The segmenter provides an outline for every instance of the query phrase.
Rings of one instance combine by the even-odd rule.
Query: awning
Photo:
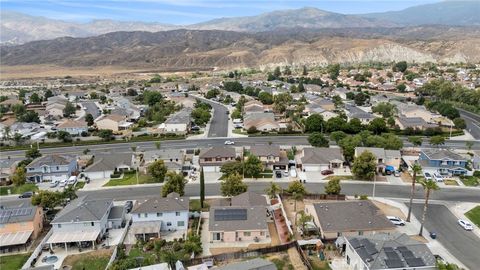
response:
[[[30,231],[26,231],[7,233],[1,233],[0,236],[0,247],[12,246],[15,245],[25,244],[28,240],[33,232],[33,230],[28,230]]]
[[[161,228],[161,221],[146,221],[144,222],[134,222],[131,226],[129,232],[135,234],[135,235],[140,234],[146,234],[159,233]]]
[[[47,242],[47,244],[66,243],[76,242],[91,241],[95,241],[98,237],[100,233],[100,229],[96,230],[80,231],[65,231],[53,232],[53,233],[50,237]]]

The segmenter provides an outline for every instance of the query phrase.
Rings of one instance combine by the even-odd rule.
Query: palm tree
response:
[[[294,200],[294,212],[298,211],[297,210],[297,201],[302,200],[304,194],[295,192],[292,193],[292,197]]]
[[[265,189],[266,194],[269,195],[270,199],[276,198],[275,197],[279,192],[281,192],[281,189],[279,185],[273,182],[271,182],[269,187]]]
[[[410,198],[409,208],[406,222],[410,222],[411,213],[412,209],[413,199],[415,191],[416,178],[417,174],[418,174],[422,171],[422,167],[417,163],[416,163],[410,168],[412,168],[413,174],[411,189]]]
[[[419,235],[422,236],[424,224],[426,216],[428,205],[429,198],[430,196],[430,192],[433,190],[437,190],[440,188],[439,187],[435,181],[431,180],[424,180],[419,183],[423,186],[423,187],[425,191],[425,200],[424,207],[421,224]]]

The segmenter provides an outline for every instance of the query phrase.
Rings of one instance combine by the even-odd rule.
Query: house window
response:
[[[180,216],[180,212],[176,212],[176,216]]]
[[[61,224],[58,224],[58,228],[61,228]]]
[[[251,232],[245,232],[242,234],[246,237],[247,237],[251,236]]]
[[[208,162],[212,161],[212,158],[205,158],[205,161]]]
[[[157,217],[162,217],[162,213],[157,213]]]
[[[350,264],[350,258],[347,254],[347,264]]]
[[[138,218],[141,218],[141,214],[139,212],[138,214]]]
[[[145,213],[144,216],[146,219],[148,217],[148,213]]]
[[[337,237],[338,237],[342,236],[342,232],[337,232]]]
[[[94,226],[95,225],[94,222],[91,222],[91,226]]]
[[[359,231],[358,234],[359,236],[360,234],[360,236],[364,234],[364,232],[363,231]]]
[[[222,161],[222,158],[216,158],[216,161],[220,161],[218,162]]]
[[[178,221],[177,224],[178,227],[183,227],[185,225],[184,222],[185,221]]]
[[[171,222],[167,222],[167,226],[172,226],[172,223]]]
[[[264,236],[265,234],[265,232],[263,231],[259,233],[261,234],[259,235]]]

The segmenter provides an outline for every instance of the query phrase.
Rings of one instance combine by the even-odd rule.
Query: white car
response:
[[[461,227],[467,231],[472,231],[473,229],[473,227],[471,223],[465,220],[461,219],[460,220],[459,218],[458,223]]]
[[[69,180],[63,179],[65,180],[61,180],[59,183],[59,187],[65,187],[67,185],[68,181]]]
[[[392,216],[387,216],[388,219],[395,225],[404,226],[406,224],[405,221],[398,217]]]
[[[232,145],[236,144],[232,141],[227,140],[227,142],[226,140],[224,144],[227,145]]]
[[[443,182],[444,180],[444,179],[440,174],[434,173],[433,177],[436,182]]]
[[[424,176],[425,180],[432,180],[432,177],[430,173],[426,172],[425,171]]]
[[[59,183],[59,181],[57,180],[53,180],[50,184],[50,188],[55,188]]]

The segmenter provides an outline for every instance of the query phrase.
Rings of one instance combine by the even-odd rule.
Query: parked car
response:
[[[275,172],[276,178],[282,178],[282,172],[281,171],[277,171]]]
[[[51,188],[55,188],[59,183],[58,180],[54,180],[50,183],[49,187]]]
[[[67,185],[68,181],[69,180],[63,179],[65,180],[61,180],[59,183],[59,187],[65,187]]]
[[[125,204],[125,209],[128,214],[133,208],[133,202],[131,201],[126,201]]]
[[[293,177],[297,177],[297,173],[295,168],[291,168],[293,169],[290,169],[290,176]]]
[[[331,170],[327,169],[320,172],[322,173],[320,174],[325,175],[329,175],[335,173]]]
[[[70,176],[67,183],[72,185],[76,183],[77,181],[77,177],[75,176]]]
[[[430,173],[426,172],[424,172],[424,176],[425,180],[432,180],[432,175]]]
[[[227,141],[226,140],[224,144],[227,145],[232,145],[236,144],[232,141],[228,140]]]
[[[434,172],[433,179],[437,182],[443,182],[444,180],[443,176],[439,175],[441,174],[435,173]]]
[[[464,230],[468,231],[472,231],[473,229],[473,227],[471,223],[465,220],[461,219],[460,220],[459,218],[458,223]]]
[[[288,177],[289,176],[289,172],[287,168],[284,172],[283,170],[283,176]]]
[[[394,216],[387,216],[387,217],[394,225],[403,226],[406,224],[404,220],[398,217]]]
[[[18,197],[20,198],[31,198],[34,194],[34,192],[30,191],[26,192],[25,192]]]
[[[394,176],[396,177],[400,177],[400,171],[396,170],[395,172],[394,170]]]

